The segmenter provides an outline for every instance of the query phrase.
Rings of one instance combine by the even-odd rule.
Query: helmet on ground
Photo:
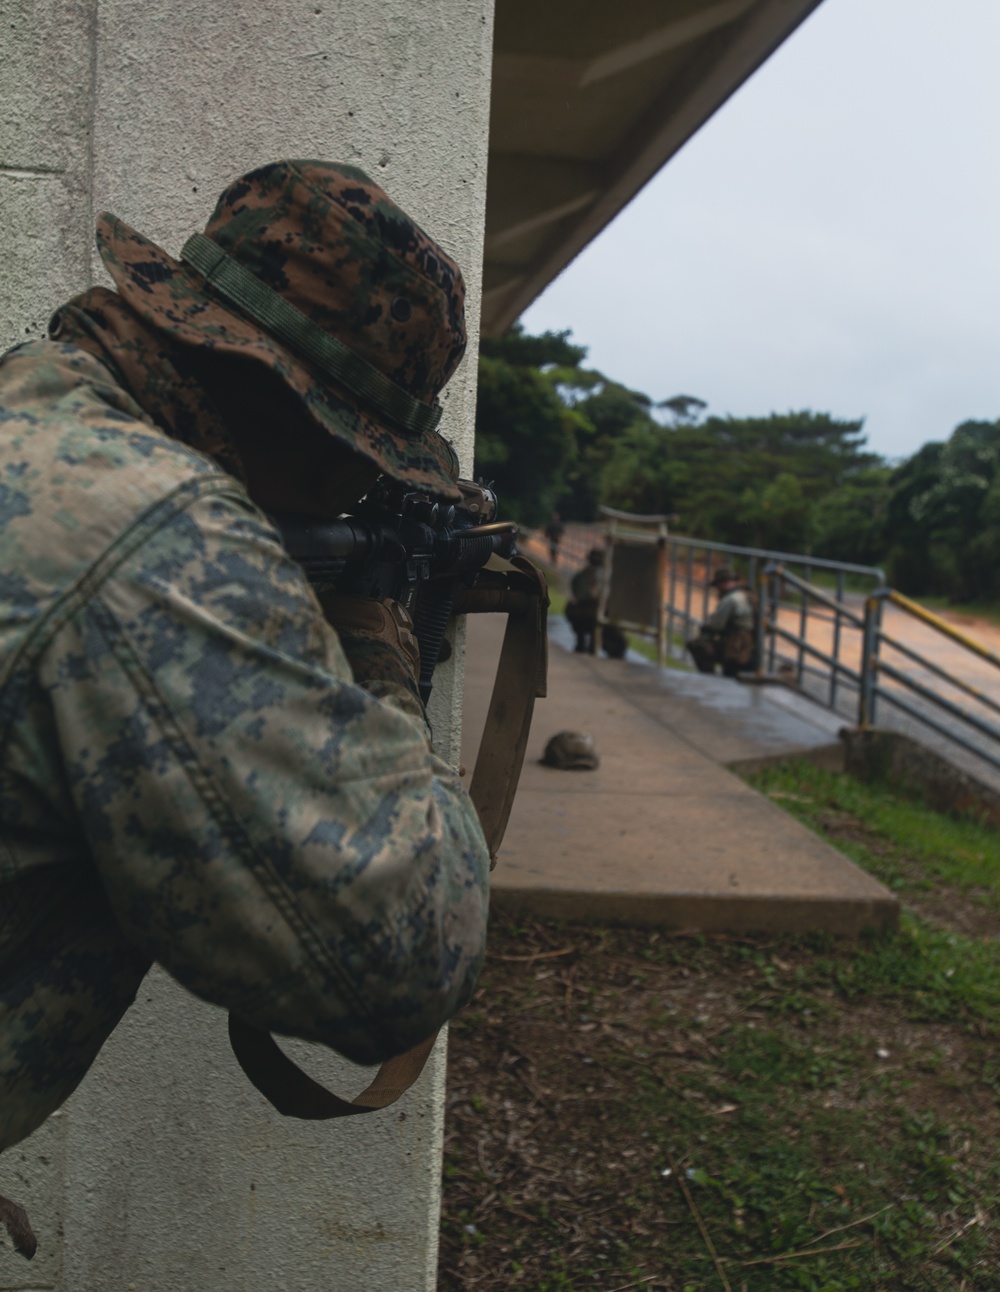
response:
[[[221,196],[204,233],[191,235],[177,260],[111,214],[101,214],[97,230],[99,252],[124,301],[141,319],[181,344],[245,358],[274,371],[316,424],[393,478],[457,501],[458,462],[452,447],[436,431],[442,409],[437,397],[457,366],[465,350],[464,285],[458,265],[362,171],[353,166],[306,160],[285,160],[265,165],[231,183]]]
[[[546,765],[564,769],[577,769],[592,770],[598,768],[600,760],[594,740],[588,733],[566,730],[558,733],[550,738],[546,745],[541,762]]]

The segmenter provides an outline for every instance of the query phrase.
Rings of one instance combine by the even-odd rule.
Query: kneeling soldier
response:
[[[752,664],[754,649],[754,607],[745,585],[730,568],[722,566],[717,570],[711,582],[718,595],[718,606],[702,626],[699,635],[688,642],[687,647],[699,671],[703,673],[714,673],[719,664],[725,677],[734,677]]]

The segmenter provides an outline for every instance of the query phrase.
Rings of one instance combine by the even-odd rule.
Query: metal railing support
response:
[[[800,641],[796,669],[796,680],[798,685],[802,686],[805,660],[805,644],[808,626],[809,606],[809,591],[807,586],[800,586],[800,626],[799,631]],[[802,584],[808,585],[810,571],[808,565],[804,572]]]
[[[674,606],[677,576],[677,546],[671,548],[669,583],[667,631],[667,649],[672,653],[673,647],[675,610]]]
[[[844,602],[845,590],[845,575],[843,571],[839,571],[837,575],[837,586],[836,599],[838,607],[834,615],[832,654],[835,663],[839,663],[840,655],[842,616],[841,608]],[[838,680],[838,671],[835,666],[831,671],[829,697],[828,703],[831,709],[835,709]]]
[[[671,536],[668,620],[671,632],[682,619],[686,630],[696,626],[692,602],[700,599],[703,617],[707,616],[713,566],[718,560],[742,560],[757,601],[755,644],[757,678],[776,675],[776,665],[787,666],[805,692],[835,711],[843,711],[847,693],[857,687],[857,724],[863,730],[874,728],[883,702],[1000,769],[1000,725],[950,701],[944,688],[951,685],[995,714],[1000,713],[1000,701],[968,680],[953,675],[935,661],[882,630],[886,602],[952,640],[1000,670],[1000,655],[909,598],[885,586],[881,569]],[[875,583],[859,605],[848,591],[848,577],[863,577]],[[883,658],[887,651],[896,651],[914,667],[895,666]],[[830,590],[812,583],[813,572],[835,584]],[[860,638],[859,665],[854,669],[855,633]],[[824,635],[810,640],[810,632],[818,624]],[[687,548],[683,568],[679,550]],[[677,583],[681,578],[686,583],[683,594]],[[684,608],[674,604],[682,595]]]
[[[858,725],[861,730],[866,730],[875,723],[875,687],[876,683],[875,660],[877,648],[878,613],[881,601],[875,594],[866,598],[862,639]]]
[[[766,567],[757,573],[756,580],[751,586],[755,589],[757,600],[757,611],[755,619],[755,645],[756,675],[759,680],[766,675],[765,660],[765,637],[766,603],[769,578]]]

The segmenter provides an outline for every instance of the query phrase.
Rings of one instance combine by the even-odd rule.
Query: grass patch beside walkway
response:
[[[475,1001],[451,1026],[440,1289],[667,1289],[673,1292],[784,1290],[1000,1290],[1000,1243],[993,1225],[1000,1188],[1000,960],[995,939],[1000,923],[990,870],[999,857],[995,833],[918,808],[906,799],[804,766],[755,778],[760,788],[897,889],[907,906],[898,933],[851,944],[824,939],[711,937],[494,919],[487,968]]]

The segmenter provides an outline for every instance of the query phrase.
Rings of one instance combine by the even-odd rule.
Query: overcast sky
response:
[[[707,400],[710,413],[746,415],[805,408],[864,419],[871,449],[895,459],[908,455],[929,439],[944,439],[961,419],[1000,417],[1000,0],[825,0],[818,9],[535,303],[521,320],[529,331],[571,328],[576,341],[590,347],[589,364],[659,400],[682,392]]]

